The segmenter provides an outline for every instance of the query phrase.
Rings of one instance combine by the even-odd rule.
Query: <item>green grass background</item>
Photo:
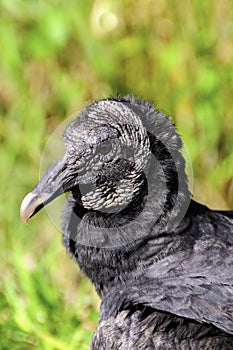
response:
[[[22,198],[38,181],[39,168],[42,152],[51,132],[68,116],[80,110],[87,102],[118,93],[132,93],[155,102],[157,107],[173,117],[189,151],[194,167],[194,198],[214,208],[233,208],[233,6],[230,0],[215,1],[189,0],[135,0],[95,0],[64,1],[52,0],[0,0],[0,166],[1,203],[0,208],[0,259],[1,263],[0,290],[0,349],[57,349],[62,350],[87,349],[94,328],[97,322],[99,301],[89,281],[81,275],[73,261],[66,255],[61,243],[61,234],[50,221],[45,211],[41,212],[24,227],[19,218],[19,209]]]

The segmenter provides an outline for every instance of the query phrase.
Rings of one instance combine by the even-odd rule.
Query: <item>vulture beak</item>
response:
[[[21,204],[20,213],[21,218],[23,223],[27,223],[29,219],[34,215],[47,204],[55,198],[68,190],[69,189],[64,189],[63,185],[67,176],[68,171],[66,166],[63,161],[59,161],[52,164],[46,173],[32,191],[26,195]]]

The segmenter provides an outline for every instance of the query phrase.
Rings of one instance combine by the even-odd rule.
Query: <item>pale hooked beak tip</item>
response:
[[[37,206],[41,204],[42,200],[40,195],[39,195],[31,192],[26,195],[21,204],[20,211],[20,215],[21,219],[24,224],[27,224],[29,219],[33,214],[34,213]]]

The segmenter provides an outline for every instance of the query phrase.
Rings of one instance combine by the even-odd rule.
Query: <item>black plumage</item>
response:
[[[182,142],[171,121],[160,112],[156,111],[150,102],[138,100],[130,95],[124,98],[113,98],[96,102],[86,107],[75,121],[69,126],[64,135],[66,152],[61,160],[54,163],[32,192],[25,197],[21,209],[21,216],[25,222],[41,208],[61,193],[71,191],[63,216],[63,242],[67,250],[76,260],[82,270],[94,284],[101,299],[100,321],[91,343],[91,349],[233,349],[233,212],[213,211],[191,199],[187,184],[185,170],[185,162],[181,152]]]

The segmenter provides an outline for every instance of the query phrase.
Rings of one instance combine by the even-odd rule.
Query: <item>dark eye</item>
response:
[[[103,155],[107,155],[112,149],[112,145],[110,141],[109,140],[105,140],[107,141],[102,142],[99,147],[99,152]]]

